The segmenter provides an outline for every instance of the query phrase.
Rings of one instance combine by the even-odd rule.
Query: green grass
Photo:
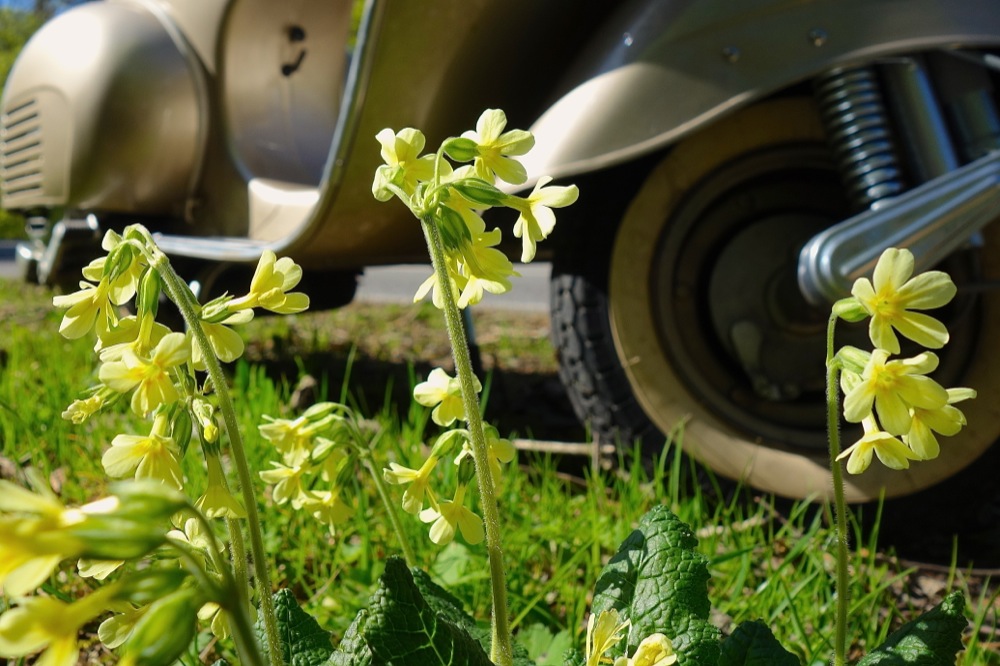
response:
[[[666,504],[697,531],[712,574],[713,620],[726,630],[747,619],[764,619],[784,645],[808,665],[828,663],[833,622],[831,521],[823,507],[721,488],[684,457],[670,455],[684,434],[678,431],[656,464],[644,467],[634,455],[623,455],[615,468],[571,477],[565,473],[574,461],[525,452],[506,474],[500,497],[513,623],[520,632],[539,624],[552,632],[565,631],[580,646],[595,577],[642,514],[654,505]],[[319,382],[319,399],[352,400],[383,430],[378,456],[413,466],[438,431],[424,409],[391,398],[394,382],[414,383],[420,367],[438,361],[441,330],[433,309],[353,306],[338,313],[262,319],[249,329],[251,362],[238,362],[231,375],[252,466],[262,470],[274,456],[255,430],[261,415],[292,416],[289,404],[298,371],[319,348],[344,357],[336,373],[310,367]],[[107,483],[99,459],[115,435],[142,426],[121,407],[78,427],[60,418],[61,411],[93,381],[95,364],[89,341],[66,341],[56,334],[60,317],[48,307],[50,292],[0,281],[0,471],[9,477],[31,464],[49,476],[67,502],[83,502],[104,492]],[[355,490],[357,516],[334,537],[308,516],[272,504],[259,487],[266,542],[276,586],[289,587],[324,626],[339,635],[366,600],[387,556],[399,552],[374,492],[360,475]],[[851,632],[855,657],[881,642],[888,632],[928,603],[915,592],[919,574],[879,548],[877,527],[867,532],[856,526],[852,542]],[[456,543],[441,549],[426,539],[426,526],[405,515],[405,527],[423,566],[486,622],[489,605],[484,548]],[[951,587],[965,590],[973,620],[963,665],[1000,664],[994,644],[996,594],[988,580],[968,576],[953,567],[938,598]],[[515,356],[534,371],[551,372],[553,363],[543,335],[517,334],[512,326],[495,323],[504,334],[483,348],[496,369]],[[363,361],[374,359],[403,367],[397,378],[375,379],[386,399],[360,399],[354,394]],[[193,446],[184,460],[190,488],[195,494],[205,481],[197,449]]]

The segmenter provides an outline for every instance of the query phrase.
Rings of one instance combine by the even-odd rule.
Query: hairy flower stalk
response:
[[[495,489],[489,463],[489,452],[480,412],[477,390],[478,382],[473,371],[469,349],[461,314],[453,290],[442,287],[441,292],[447,329],[453,352],[456,374],[461,384],[462,394],[477,474],[480,502],[485,525],[487,551],[490,569],[493,608],[492,621],[491,660],[500,666],[511,666],[513,659],[510,628],[508,616],[506,582],[503,561],[499,512],[497,506]],[[451,281],[447,271],[445,254],[440,231],[431,213],[421,220],[435,273],[440,285],[449,285]]]
[[[836,531],[836,572],[835,585],[836,607],[834,653],[834,666],[846,666],[847,631],[847,618],[849,603],[848,554],[847,531],[847,508],[844,489],[843,474],[839,460],[841,452],[839,422],[838,367],[834,360],[834,332],[838,314],[832,313],[828,323],[826,364],[827,372],[827,425],[832,481],[834,493],[834,507]]]
[[[414,389],[414,400],[433,409],[432,420],[443,428],[463,418],[469,429],[440,437],[430,458],[416,471],[398,465],[383,471],[391,484],[412,484],[402,498],[404,509],[431,523],[430,540],[441,545],[453,539],[457,528],[468,543],[476,543],[485,536],[490,568],[493,606],[491,660],[501,666],[511,666],[513,659],[495,482],[501,464],[513,457],[491,428],[489,438],[480,413],[478,393],[482,388],[473,371],[461,310],[480,301],[485,292],[501,294],[511,290],[510,277],[517,275],[510,260],[497,248],[502,234],[497,228],[488,232],[480,214],[493,207],[511,208],[520,214],[512,232],[523,241],[522,261],[534,259],[536,242],[545,239],[554,229],[555,217],[551,209],[569,206],[579,197],[576,185],[546,187],[551,179],[542,178],[527,198],[507,194],[495,185],[498,179],[515,185],[526,182],[526,170],[515,158],[530,149],[535,139],[524,130],[506,130],[507,116],[499,109],[487,109],[480,117],[475,131],[444,140],[435,154],[420,156],[426,140],[418,129],[383,130],[375,137],[381,145],[384,164],[377,169],[371,191],[380,202],[397,196],[421,223],[433,267],[433,275],[418,288],[415,301],[430,292],[434,305],[443,311],[455,363],[455,380],[439,369]],[[437,502],[427,483],[427,475],[458,437],[464,437],[472,459],[460,465],[477,476],[483,524],[463,504],[468,477],[460,481],[453,499]],[[471,163],[454,169],[448,160]],[[432,505],[422,510],[424,496]]]
[[[269,657],[271,666],[283,666],[282,651],[271,591],[271,586],[258,511],[252,483],[252,476],[239,429],[235,410],[219,360],[213,352],[210,341],[202,328],[195,308],[193,295],[171,266],[165,254],[154,248],[149,259],[150,265],[159,272],[165,289],[180,311],[202,353],[208,375],[215,388],[221,413],[229,436],[231,458],[234,463],[245,509],[257,590],[261,613],[263,617]],[[238,576],[251,581],[246,570],[246,557],[240,522],[233,518],[227,518],[233,553],[233,561]],[[217,457],[219,452],[213,447],[205,447],[212,449]],[[156,247],[149,238],[149,248]]]

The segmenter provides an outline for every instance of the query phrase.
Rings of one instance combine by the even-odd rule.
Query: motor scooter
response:
[[[366,0],[105,0],[77,6],[54,17],[30,39],[11,71],[0,105],[0,185],[4,207],[27,214],[34,238],[17,249],[25,278],[50,285],[73,279],[96,252],[103,231],[141,220],[206,293],[219,293],[244,278],[264,249],[292,257],[307,269],[303,284],[317,307],[336,307],[352,300],[357,276],[367,266],[426,260],[420,230],[404,207],[379,204],[371,195],[372,176],[380,162],[375,135],[382,128],[420,127],[432,144],[473,125],[483,108],[503,108],[513,127],[531,129],[537,144],[524,160],[530,187],[544,174],[580,186],[580,201],[564,212],[544,258],[552,261],[552,330],[563,381],[580,418],[604,441],[630,442],[640,437],[652,455],[681,423],[683,449],[722,475],[792,498],[828,492],[824,388],[825,325],[830,307],[889,245],[911,248],[920,270],[941,265],[959,284],[959,295],[942,316],[953,336],[936,375],[944,385],[975,387],[980,398],[963,405],[969,424],[939,459],[898,473],[877,468],[847,480],[853,501],[904,495],[955,481],[965,468],[990,469],[988,451],[1000,432],[1000,297],[994,288],[1000,265],[1000,123],[995,86],[1000,66],[1000,6],[992,0],[637,0],[619,3],[594,0]]]

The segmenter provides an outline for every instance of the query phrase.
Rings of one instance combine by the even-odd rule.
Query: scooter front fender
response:
[[[562,86],[563,93],[531,127],[537,146],[523,159],[529,175],[528,186],[543,175],[562,177],[602,169],[663,147],[732,110],[839,65],[906,52],[956,46],[989,48],[1000,44],[1000,4],[986,0],[758,0],[735,3],[730,0],[671,0],[659,2],[630,3],[593,39]]]

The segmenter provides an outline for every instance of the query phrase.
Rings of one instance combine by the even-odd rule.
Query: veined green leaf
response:
[[[783,648],[766,624],[761,621],[748,621],[740,624],[722,643],[719,666],[800,666],[799,659]]]
[[[455,616],[453,600],[438,595],[439,587],[431,597],[435,600],[431,603],[424,596],[404,562],[398,558],[390,558],[386,563],[386,569],[373,596],[368,619],[364,627],[364,636],[373,656],[372,664],[420,664],[424,666],[491,666],[491,662],[480,644],[465,627],[454,623]],[[427,578],[423,583],[433,585]]]
[[[858,662],[858,666],[952,666],[956,660],[956,655],[963,647],[961,636],[968,623],[963,611],[965,603],[962,594],[956,591],[950,594],[936,607],[904,625],[890,635],[884,643]]]
[[[631,656],[643,639],[657,632],[664,634],[671,640],[678,655],[677,666],[717,666],[720,655],[720,631],[708,622],[710,606],[707,591],[708,572],[705,557],[695,551],[697,541],[691,529],[663,505],[652,509],[640,519],[639,526],[621,545],[618,552],[603,570],[596,584],[592,613],[615,609],[624,617],[632,621],[628,639],[618,646],[615,656],[620,656],[625,649]]]
[[[330,634],[321,627],[314,618],[300,607],[291,591],[287,589],[280,589],[273,597],[282,649],[285,663],[294,666],[318,666],[325,663],[333,651]],[[259,642],[267,651],[262,618],[258,618],[255,628]]]

